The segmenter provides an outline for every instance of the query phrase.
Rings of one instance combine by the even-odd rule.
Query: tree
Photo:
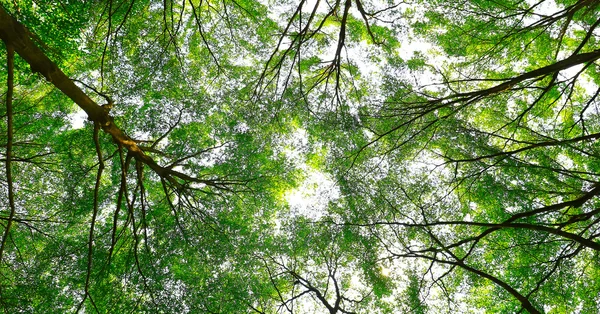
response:
[[[594,15],[596,3],[580,2],[560,3],[552,14],[538,14],[536,7],[546,4],[461,2],[457,7],[436,2],[424,16],[431,22],[417,25],[424,36],[431,36],[448,58],[443,64],[428,65],[427,59],[415,60],[413,67],[440,77],[440,83],[417,86],[397,76],[389,78],[390,97],[386,103],[366,114],[373,134],[369,142],[360,148],[361,153],[370,148],[385,166],[384,179],[373,179],[378,188],[372,197],[381,200],[369,207],[380,212],[377,216],[354,213],[353,224],[380,233],[388,258],[424,260],[423,272],[431,275],[429,280],[423,279],[423,285],[437,286],[449,305],[459,310],[458,294],[466,293],[473,296],[467,304],[494,312],[594,312],[597,306],[597,295],[587,282],[598,282],[593,277],[598,247],[596,196],[598,191],[595,167],[591,161],[595,155],[595,132],[588,127],[595,115],[589,111],[597,99],[596,71],[599,47],[591,40],[599,22]],[[439,27],[443,32],[430,32]]]
[[[469,313],[564,313],[597,311],[600,298],[598,179],[598,105],[599,84],[598,3],[594,1],[421,1],[394,2],[359,1],[275,2],[241,1],[1,1],[0,32],[6,58],[3,119],[0,124],[3,161],[0,258],[0,307],[7,313],[121,312],[280,313]],[[329,197],[300,209],[288,203],[290,191],[305,191],[311,174],[323,188],[331,180]],[[77,110],[83,110],[88,120],[74,121]],[[427,47],[410,51],[411,43]]]

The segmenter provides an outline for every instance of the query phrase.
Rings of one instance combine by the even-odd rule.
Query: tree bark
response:
[[[88,119],[99,124],[103,131],[112,136],[114,142],[126,148],[135,159],[147,165],[160,176],[176,186],[180,185],[175,176],[185,181],[199,182],[218,187],[221,185],[210,180],[203,180],[160,166],[149,156],[144,153],[140,147],[115,124],[108,112],[89,97],[51,60],[47,56],[31,39],[31,34],[27,29],[0,6],[0,37],[7,45],[11,45],[18,54],[29,64],[32,71],[40,74],[72,100],[88,114]]]

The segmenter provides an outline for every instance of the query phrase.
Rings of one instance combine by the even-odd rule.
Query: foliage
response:
[[[600,80],[599,3],[589,0],[498,1],[470,0],[452,1],[430,0],[389,1],[359,0],[293,1],[213,0],[0,1],[0,37],[3,42],[2,94],[0,156],[4,165],[0,177],[0,307],[6,313],[596,313],[600,308],[600,180]]]

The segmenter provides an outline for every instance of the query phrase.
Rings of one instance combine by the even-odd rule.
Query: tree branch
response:
[[[225,181],[217,181],[200,179],[161,166],[152,158],[144,153],[137,143],[122,131],[114,122],[113,118],[106,109],[96,103],[77,86],[55,63],[50,60],[42,50],[38,48],[31,39],[32,34],[19,22],[11,16],[0,5],[0,38],[8,45],[12,45],[17,53],[29,64],[32,71],[41,74],[51,83],[60,90],[86,112],[88,119],[99,125],[105,133],[110,134],[114,142],[126,148],[131,156],[151,168],[156,174],[177,187],[182,187],[182,183],[176,178],[186,181],[201,183],[224,190],[230,190],[226,187],[232,183]]]
[[[7,54],[7,66],[8,70],[7,81],[6,106],[7,114],[7,133],[6,156],[5,164],[6,166],[6,172],[8,191],[8,198],[10,210],[9,216],[0,247],[0,263],[1,263],[6,243],[14,217],[15,213],[14,193],[11,166],[13,139],[13,113],[12,102],[14,87],[14,49],[11,44],[6,44]]]

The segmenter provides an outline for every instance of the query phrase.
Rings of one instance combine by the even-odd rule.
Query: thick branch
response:
[[[553,74],[577,65],[594,61],[600,58],[600,49],[585,53],[576,54],[557,62],[522,74],[506,80],[505,82],[490,88],[469,92],[455,94],[442,99],[436,100],[435,102],[452,99],[457,99],[450,102],[453,103],[474,99],[476,99],[504,91],[524,81],[535,78]]]
[[[114,142],[121,146],[126,148],[132,157],[148,166],[158,175],[177,187],[181,186],[176,177],[182,180],[200,183],[223,189],[229,183],[225,182],[217,182],[195,178],[180,172],[160,166],[138,146],[136,142],[124,133],[114,122],[108,111],[88,97],[65,73],[61,71],[55,63],[50,60],[42,50],[38,48],[31,39],[32,34],[19,22],[11,16],[0,5],[0,38],[8,45],[12,45],[17,53],[29,64],[32,71],[41,74],[51,83],[60,90],[86,112],[88,119],[100,125],[103,131],[111,135]]]
[[[8,45],[12,45],[17,53],[30,65],[32,71],[39,73],[44,76],[47,80],[53,84],[78,105],[88,114],[90,120],[99,122],[103,125],[109,122],[108,116],[104,113],[103,109],[92,100],[63,73],[45,54],[42,50],[37,47],[30,37],[31,33],[19,22],[11,16],[0,5],[0,38]]]

